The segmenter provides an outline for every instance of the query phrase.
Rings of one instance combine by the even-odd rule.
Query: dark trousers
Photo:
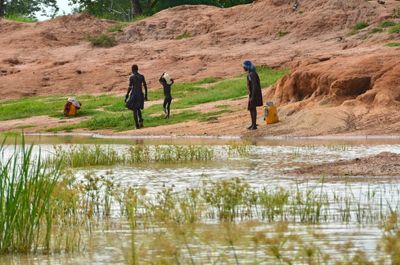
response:
[[[170,107],[172,100],[173,99],[169,97],[165,97],[163,105],[164,110],[167,116],[169,117],[170,113]]]
[[[134,109],[133,112],[134,119],[135,123],[135,127],[138,128],[142,127],[143,126],[143,122],[142,113],[140,109]]]
[[[255,127],[258,125],[256,124],[257,118],[257,111],[256,107],[250,107],[249,109],[251,117],[251,123],[252,123],[251,125]]]

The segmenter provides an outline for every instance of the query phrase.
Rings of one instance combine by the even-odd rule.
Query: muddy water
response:
[[[235,177],[242,178],[255,188],[282,186],[288,188],[310,189],[322,187],[326,191],[338,194],[352,194],[357,202],[362,202],[378,209],[381,199],[387,202],[395,209],[400,210],[400,177],[376,178],[368,176],[358,177],[345,176],[341,177],[320,176],[312,178],[291,175],[286,172],[297,167],[309,164],[334,161],[340,159],[351,159],[387,152],[400,153],[400,139],[352,139],[338,140],[276,139],[248,141],[244,141],[236,139],[99,139],[67,136],[69,137],[27,137],[26,142],[38,144],[44,156],[51,156],[55,145],[60,145],[66,148],[72,144],[97,144],[114,147],[118,152],[124,152],[130,145],[135,144],[157,145],[162,144],[199,144],[211,146],[219,156],[217,160],[209,162],[177,163],[168,164],[162,163],[154,163],[139,165],[132,167],[117,166],[112,168],[90,168],[98,176],[105,175],[113,177],[115,181],[124,185],[143,186],[147,188],[150,194],[154,194],[165,186],[173,186],[178,190],[182,190],[188,187],[199,186],[203,181],[210,180],[229,179]],[[83,253],[71,255],[31,256],[7,256],[1,258],[0,264],[127,264],[129,257],[129,247],[130,233],[128,228],[122,224],[105,231],[97,231],[90,243]],[[378,240],[383,233],[378,224],[373,222],[361,225],[354,223],[343,225],[339,216],[319,225],[313,225],[312,229],[317,233],[324,234],[326,239],[342,244],[350,240],[354,243],[354,249],[361,249],[373,256]],[[227,157],[224,151],[227,145],[233,143],[244,143],[250,145],[250,155],[242,157]],[[292,225],[300,234],[311,227],[304,225]],[[80,178],[90,169],[76,169],[76,175]],[[372,192],[375,196],[372,202],[369,197]],[[11,153],[11,145],[5,151]],[[305,231],[303,236],[307,238]],[[310,237],[310,241],[316,240]]]

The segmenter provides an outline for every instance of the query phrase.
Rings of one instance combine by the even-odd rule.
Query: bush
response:
[[[106,34],[99,34],[101,35],[91,36],[90,35],[87,37],[88,41],[93,45],[91,46],[100,47],[112,47],[117,45],[117,42],[115,38]]]

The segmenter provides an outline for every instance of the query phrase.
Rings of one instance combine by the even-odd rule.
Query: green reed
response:
[[[51,237],[49,228],[44,233],[44,239],[42,231],[43,227],[50,224],[52,217],[49,215],[51,198],[52,193],[60,175],[59,167],[56,165],[50,165],[43,162],[40,154],[36,157],[33,156],[33,146],[26,147],[23,142],[21,146],[15,146],[13,153],[10,158],[5,158],[3,151],[3,144],[0,148],[0,153],[2,153],[0,168],[0,253],[12,253],[16,252],[25,253],[36,250],[42,247],[49,248],[49,242]]]
[[[76,167],[99,166],[110,166],[118,164],[123,162],[124,160],[115,150],[110,147],[102,147],[99,145],[80,145],[78,146],[74,146],[64,149],[60,146],[56,146],[54,150],[54,157],[50,161],[57,163],[62,163],[63,166],[68,167],[76,168]]]
[[[138,145],[131,146],[125,150],[118,152],[110,146],[104,147],[97,145],[91,146],[81,145],[79,146],[73,146],[68,148],[56,147],[53,156],[48,160],[53,163],[62,163],[63,167],[72,168],[98,166],[111,166],[120,165],[127,166],[139,163],[160,162],[169,163],[180,162],[203,161],[208,161],[216,159],[214,151],[211,147],[190,145],[186,146],[170,145],[165,146],[161,145],[150,146]]]

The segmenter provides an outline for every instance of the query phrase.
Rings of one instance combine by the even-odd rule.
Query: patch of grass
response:
[[[29,124],[25,125],[21,125],[16,127],[18,129],[22,129],[31,128],[35,127],[35,125]]]
[[[78,145],[67,148],[59,146],[55,147],[54,152],[54,156],[46,161],[50,164],[57,164],[62,165],[63,168],[72,168],[105,166],[110,167],[119,165],[128,166],[144,162],[148,163],[153,162],[167,162],[171,163],[188,161],[207,161],[215,159],[214,149],[205,146],[197,145],[166,145],[168,146],[160,145],[151,146],[147,145],[133,145],[123,152],[118,152],[111,146],[104,147],[99,145]],[[225,153],[227,156],[232,154]]]
[[[68,96],[53,96],[51,97],[33,97],[0,102],[0,120],[9,120],[27,118],[35,116],[46,115],[54,117],[65,118],[63,115],[63,109]],[[78,116],[94,115],[96,109],[118,103],[123,101],[122,97],[104,95],[100,96],[79,96],[78,99],[82,104],[82,109],[78,112]]]
[[[357,31],[365,28],[369,26],[369,24],[367,22],[363,21],[356,23],[352,28],[352,30],[356,30]]]
[[[124,23],[121,22],[117,23],[111,26],[107,29],[107,31],[113,33],[118,32],[122,32],[125,27],[129,25],[128,23]]]
[[[400,33],[400,23],[394,26],[389,28],[389,33],[393,34],[398,33]]]
[[[372,34],[379,33],[383,32],[383,29],[381,28],[373,28],[372,31],[371,29],[369,33]]]
[[[185,39],[193,37],[191,36],[193,35],[189,32],[186,32],[186,31],[182,33],[175,38],[178,40]]]
[[[245,75],[243,75],[238,77],[230,79],[226,79],[209,86],[207,89],[191,84],[178,84],[175,86],[177,91],[179,89],[183,97],[172,106],[179,109],[191,107],[196,105],[220,100],[240,98],[247,95],[246,82]],[[277,80],[287,73],[287,70],[277,70],[264,67],[259,67],[258,72],[261,82],[261,86],[264,87],[274,84]]]
[[[18,22],[31,23],[37,22],[37,19],[25,16],[24,16],[17,14],[11,14],[4,17],[8,20],[10,20]]]
[[[93,46],[98,47],[102,47],[107,48],[112,47],[117,45],[117,42],[114,36],[110,36],[106,34],[101,34],[99,35],[93,35],[95,36],[89,35],[88,34],[87,39],[92,45]]]
[[[386,28],[391,27],[396,25],[396,23],[392,21],[382,21],[379,25],[379,27],[384,28]]]
[[[141,15],[137,15],[134,17],[133,18],[131,21],[132,22],[136,22],[147,18],[148,16],[149,18],[149,15],[143,14]]]
[[[370,25],[366,22],[362,21],[357,23],[351,28],[351,32],[350,30],[349,35],[353,35],[357,33],[358,33],[358,31],[365,28],[369,26]]]
[[[224,79],[217,77],[208,77],[206,78],[205,78],[199,81],[195,82],[195,84],[210,84],[215,83]]]
[[[0,132],[0,136],[4,138],[12,137],[14,138],[19,137],[23,134],[21,132],[9,131],[7,132]],[[1,140],[0,142],[2,142]]]
[[[290,33],[291,32],[283,31],[279,31],[277,34],[278,37],[283,37]]]
[[[391,43],[386,43],[385,46],[390,47],[400,47],[400,42],[389,42]]]

